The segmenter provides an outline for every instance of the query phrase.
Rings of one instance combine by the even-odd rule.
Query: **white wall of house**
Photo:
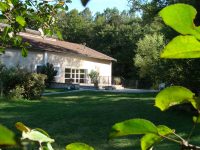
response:
[[[65,68],[80,69],[86,69],[88,74],[92,70],[98,71],[100,76],[101,76],[102,84],[105,81],[106,84],[111,84],[111,82],[112,76],[111,78],[112,70],[112,62],[108,60],[104,60],[92,58],[87,57],[76,54],[68,53],[63,53],[47,52],[33,51],[29,51],[29,52],[28,56],[24,58],[24,57],[21,56],[21,52],[18,50],[11,49],[7,49],[4,55],[3,53],[0,57],[0,61],[4,63],[8,67],[20,65],[18,66],[29,69],[31,71],[36,71],[36,66],[39,65],[43,65],[48,62],[52,64],[59,70],[57,75],[55,79],[56,79],[56,82],[65,83]]]
[[[60,73],[58,77],[56,78],[57,82],[65,83],[65,68],[80,69],[86,69],[89,74],[91,70],[94,70],[98,72],[101,77],[101,78],[105,78],[106,81],[104,82],[109,82],[109,84],[111,84],[112,64],[112,62],[107,60],[103,60],[92,58],[90,58],[74,54],[70,53],[66,54],[61,53],[47,52],[48,58],[47,62],[54,64],[54,66],[60,66]]]
[[[28,56],[26,57],[22,57],[21,52],[22,51],[11,49],[7,49],[4,54],[3,53],[0,57],[0,61],[8,67],[13,67],[17,66],[28,69],[28,70],[33,71],[36,69],[36,64],[40,64],[43,65],[44,63],[44,57],[43,59],[44,55],[43,52],[35,51],[37,52],[31,51],[28,52]]]

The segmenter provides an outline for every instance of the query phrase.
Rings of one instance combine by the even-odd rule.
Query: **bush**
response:
[[[23,86],[21,86],[17,85],[15,88],[10,91],[9,90],[8,98],[11,99],[17,100],[25,98],[24,97],[25,90]]]
[[[46,75],[40,74],[32,73],[24,69],[16,68],[12,67],[14,68],[6,68],[2,71],[1,75],[1,79],[3,91],[3,93],[6,97],[16,99],[22,98],[29,99],[34,99],[39,98],[44,90],[45,86],[44,80],[46,79]]]
[[[53,64],[47,63],[46,65],[42,66],[41,71],[41,72],[39,73],[44,74],[48,77],[45,79],[45,84],[48,88],[50,86],[51,82],[55,81],[54,80],[54,78],[57,74],[57,70],[55,70]]]
[[[98,88],[99,78],[99,73],[97,71],[91,70],[90,74],[89,72],[89,76],[91,79],[92,83],[94,83],[94,85],[97,89]]]
[[[120,85],[122,82],[120,77],[115,77],[114,76],[113,81],[115,85]]]
[[[25,90],[24,97],[24,98],[31,99],[36,99],[41,97],[41,95],[43,92],[45,88],[45,83],[46,75],[42,74],[32,73],[28,76],[27,77],[23,85]]]

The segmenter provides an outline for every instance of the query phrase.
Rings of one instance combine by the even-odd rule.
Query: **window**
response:
[[[65,71],[65,82],[68,83],[70,82],[75,83],[87,83],[87,70],[85,69],[78,69],[66,68]]]

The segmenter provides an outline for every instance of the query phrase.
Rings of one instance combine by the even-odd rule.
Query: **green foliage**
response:
[[[21,26],[25,26],[26,22],[24,18],[21,16],[17,16],[16,18],[16,22],[18,22]]]
[[[134,134],[143,134],[152,133],[156,134],[158,133],[157,128],[153,123],[147,120],[143,119],[130,119],[132,120],[127,120],[123,122],[115,124],[112,128],[110,135],[110,138],[121,136],[129,135]]]
[[[2,145],[3,146],[11,146],[16,145],[15,136],[15,134],[10,130],[6,127],[2,125],[0,125],[0,149]]]
[[[161,50],[165,45],[165,40],[164,36],[158,33],[154,33],[153,35],[149,34],[147,36],[146,34],[144,38],[139,40],[137,43],[137,47],[136,54],[134,60],[135,66],[139,68],[139,73],[140,77],[149,77],[150,79],[155,81],[157,77],[158,79],[160,75],[161,74],[157,74],[158,70],[162,67],[162,63],[161,65],[160,60],[159,56]],[[164,72],[163,72],[164,74],[166,73]]]
[[[173,39],[166,47],[163,51],[161,55],[161,57],[166,58],[198,58],[200,57],[199,52],[199,46],[200,44],[198,40],[200,39],[200,33],[198,27],[195,26],[194,21],[195,17],[197,13],[195,9],[192,6],[184,4],[176,4],[165,8],[159,13],[162,18],[163,18],[164,22],[178,32],[184,35],[185,36],[178,36]],[[176,13],[173,12],[175,11]]]
[[[164,22],[175,30],[184,35],[185,36],[179,36],[172,40],[166,47],[161,55],[162,57],[167,58],[200,58],[198,47],[199,43],[198,43],[200,33],[198,32],[199,28],[195,28],[193,20],[197,12],[193,7],[188,5],[182,4],[176,4],[167,7],[160,11],[160,16],[163,18]],[[200,107],[200,98],[195,96],[193,92],[186,88],[179,86],[173,86],[167,88],[163,90],[156,96],[155,105],[163,111],[171,107],[172,106],[188,102],[190,102],[199,113]],[[142,150],[150,149],[154,145],[162,140],[162,138],[175,142],[181,145],[182,149],[199,149],[200,147],[195,145],[189,144],[189,140],[193,132],[194,132],[195,126],[199,121],[199,117],[193,116],[194,126],[189,134],[187,141],[178,135],[172,130],[166,126],[161,125],[157,127],[157,132],[151,133],[147,133],[141,140],[141,144]],[[126,125],[129,120],[117,124],[122,125],[117,128],[115,126],[115,131],[120,133],[120,135],[127,135],[135,133],[131,131],[137,131],[137,129],[143,127],[144,123],[140,122],[139,127],[137,127],[137,122],[136,124]],[[148,126],[150,127],[150,131],[155,129],[155,127]],[[167,136],[173,133],[174,137]],[[136,118],[131,120],[137,120]],[[140,132],[137,134],[141,134]]]
[[[39,143],[39,149],[52,150],[54,150],[51,144],[56,141],[55,140],[51,138],[47,132],[42,129],[39,128],[31,129],[22,123],[21,122],[17,122],[15,125],[18,130],[22,132],[22,137],[21,139],[22,141],[28,139],[30,141],[36,142]],[[94,148],[84,143],[72,143],[66,146],[66,150],[94,150]],[[46,146],[42,146],[44,145],[45,142]]]
[[[94,70],[90,70],[92,71],[88,74],[90,78],[92,83],[94,83],[95,87],[98,88],[99,78],[99,72],[98,72]]]
[[[21,86],[17,85],[14,89],[10,90],[9,95],[8,93],[8,98],[11,99],[16,100],[20,100],[24,98],[23,94],[24,95],[25,94],[25,90],[23,86]]]
[[[47,63],[47,64],[43,66],[42,65],[41,72],[39,73],[44,74],[48,77],[47,78],[45,81],[46,86],[49,87],[52,81],[53,83],[54,80],[56,79],[54,79],[58,72],[55,70],[53,64]]]
[[[114,76],[113,81],[115,85],[119,85],[122,84],[122,81],[120,77],[115,77]]]
[[[117,62],[113,62],[113,76],[119,76],[125,78],[132,78],[137,76],[135,68],[133,63],[133,59],[135,52],[136,47],[136,43],[142,33],[142,29],[139,23],[141,20],[134,15],[133,13],[129,13],[125,11],[121,12],[117,8],[111,9],[107,8],[104,12],[93,15],[89,9],[85,8],[83,11],[79,12],[75,9],[70,11],[67,13],[63,12],[59,13],[58,18],[59,19],[58,24],[59,28],[62,32],[64,40],[77,43],[81,43],[85,45],[101,52],[118,60]]]
[[[162,139],[171,134],[174,134],[174,131],[168,127],[163,125],[156,126],[151,122],[147,120],[143,119],[130,119],[132,120],[128,120],[115,124],[112,128],[110,135],[111,138],[121,136],[132,135],[136,134],[137,135],[144,134],[144,135],[141,139],[141,148],[142,150],[146,150],[150,148],[152,148],[152,146],[160,142]]]
[[[200,56],[200,52],[199,48],[200,46],[200,42],[193,36],[177,36],[166,46],[161,54],[161,58],[168,58],[172,59],[177,58],[199,58]]]
[[[72,143],[66,146],[66,150],[94,150],[94,148],[84,143]]]
[[[149,133],[149,134],[144,135],[141,140],[141,150],[147,150],[153,147],[153,145],[159,143],[162,139],[162,138],[155,134],[153,134]]]
[[[172,106],[184,103],[188,103],[192,101],[194,98],[195,94],[188,89],[180,86],[172,86],[170,87],[169,87],[163,90],[156,96],[155,105],[155,106],[159,108],[163,111],[171,107]]]
[[[1,42],[0,47],[2,51],[11,46],[14,46],[22,49],[22,56],[27,56],[27,50],[29,47],[26,42],[20,41],[16,46],[16,42],[19,36],[18,33],[23,31],[28,27],[41,31],[43,36],[43,31],[46,35],[47,31],[52,31],[47,33],[49,36],[56,35],[60,39],[62,39],[62,36],[56,25],[57,21],[57,17],[56,16],[61,10],[65,11],[68,10],[67,3],[71,2],[71,0],[55,0],[49,1],[21,0],[5,0],[0,2],[0,8],[1,16],[0,20],[8,24],[8,26],[4,28],[3,34],[0,35]],[[81,1],[84,6],[88,3],[88,0],[83,0]],[[9,32],[4,29],[8,29],[9,27]]]
[[[45,83],[46,75],[34,73],[32,73],[28,75],[25,79],[22,85],[22,87],[23,85],[25,90],[24,97],[24,98],[29,99],[36,99],[40,98],[45,88]]]
[[[42,92],[44,91],[45,85],[44,80],[46,79],[46,75],[40,74],[32,73],[26,70],[18,68],[10,68],[2,67],[5,69],[2,69],[1,74],[1,82],[2,88],[4,95],[10,98],[15,99],[19,99],[23,97],[23,98],[28,99],[35,99],[41,97]]]
[[[189,5],[183,4],[176,4],[166,7],[159,12],[159,14],[163,19],[163,20],[167,26],[168,25],[178,32],[184,35],[195,35],[197,38],[200,37],[200,35],[196,29],[195,30],[194,20],[197,13],[196,9],[193,7]]]

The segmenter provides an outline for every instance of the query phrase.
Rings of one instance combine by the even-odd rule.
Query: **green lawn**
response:
[[[46,96],[41,99],[43,100],[31,101],[18,101],[6,102],[4,101],[0,102],[0,122],[15,131],[19,133],[14,126],[15,122],[20,121],[33,128],[39,127],[47,131],[51,136],[55,138],[56,142],[53,146],[57,149],[64,149],[65,145],[75,141],[84,142],[95,147],[95,150],[134,150],[140,149],[139,136],[132,136],[120,138],[108,141],[107,138],[112,125],[117,122],[132,118],[143,118],[148,119],[157,124],[165,124],[172,128],[176,129],[177,132],[184,136],[189,132],[192,126],[191,114],[175,110],[170,110],[166,112],[162,112],[153,106],[154,104],[154,94],[117,94],[111,93],[89,92],[85,92],[62,94],[64,95]],[[165,142],[155,148],[157,150],[171,150],[178,149],[178,147],[172,143],[165,143]],[[200,145],[200,127],[198,127],[191,141]]]
[[[47,90],[46,88],[44,92],[47,93],[60,92],[65,92],[66,90],[67,89],[62,89],[61,87],[61,89],[47,88]]]

